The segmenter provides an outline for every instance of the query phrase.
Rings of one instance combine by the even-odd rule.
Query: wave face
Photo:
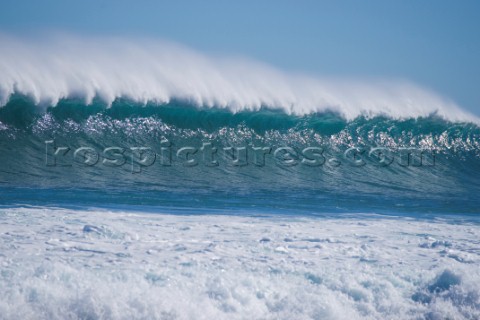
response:
[[[362,116],[349,120],[334,112],[295,115],[267,108],[235,112],[221,107],[200,107],[177,99],[164,104],[152,103],[145,104],[126,99],[116,99],[109,105],[98,97],[88,105],[81,99],[62,99],[53,107],[42,109],[29,97],[14,94],[0,111],[0,178],[3,204],[22,204],[76,206],[135,206],[185,212],[239,211],[292,213],[373,212],[478,213],[480,184],[480,128],[472,123],[448,121],[438,116],[398,119],[382,116],[368,117]]]

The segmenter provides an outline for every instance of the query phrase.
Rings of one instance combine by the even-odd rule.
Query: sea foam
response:
[[[478,288],[480,253],[478,249],[479,224],[465,221],[431,220],[365,215],[316,218],[289,217],[189,216],[98,211],[75,211],[60,209],[13,208],[0,210],[0,312],[2,319],[243,319],[475,319],[480,317],[480,293]]]
[[[478,118],[464,111],[450,100],[405,81],[380,79],[375,80],[318,78],[292,73],[283,72],[265,64],[243,58],[208,56],[179,45],[159,40],[134,39],[109,37],[49,36],[32,39],[0,35],[0,103],[4,105],[13,93],[28,95],[39,105],[54,105],[64,98],[80,97],[89,103],[97,97],[110,104],[117,98],[127,98],[137,102],[167,103],[173,99],[180,99],[205,107],[218,107],[227,108],[234,112],[245,110],[257,110],[263,107],[277,108],[291,114],[305,115],[318,112],[333,111],[350,120],[360,115],[368,116],[383,115],[395,118],[425,117],[433,114],[454,121],[473,121],[479,123]]]

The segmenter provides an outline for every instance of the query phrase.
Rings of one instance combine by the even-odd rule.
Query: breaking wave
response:
[[[177,45],[160,41],[115,38],[47,37],[36,40],[1,35],[0,60],[0,162],[0,184],[4,204],[76,205],[91,206],[124,204],[189,209],[242,210],[254,207],[260,210],[282,211],[303,210],[308,213],[347,211],[362,212],[478,212],[480,131],[478,119],[462,110],[453,102],[406,82],[321,79],[281,72],[269,66],[239,58],[209,57]],[[401,153],[408,147],[426,153],[426,159],[412,160]],[[179,156],[185,147],[196,150],[188,163]],[[279,148],[288,159],[290,165],[282,166],[276,152]],[[378,165],[383,152],[390,153],[388,166]],[[206,160],[204,145],[217,151]],[[147,150],[149,155],[137,155],[138,150]],[[239,160],[240,154],[249,165],[244,166]],[[264,158],[258,163],[258,149]],[[114,147],[117,154],[108,154]]]
[[[0,102],[5,105],[14,93],[30,96],[37,105],[55,105],[65,98],[81,98],[88,105],[97,97],[109,105],[119,98],[126,98],[136,102],[162,104],[179,99],[198,106],[223,108],[235,112],[258,110],[265,107],[281,110],[289,114],[302,115],[328,111],[337,113],[349,121],[359,116],[375,116],[382,115],[394,118],[412,118],[436,115],[447,120],[477,122],[478,118],[462,110],[453,102],[405,81],[382,80],[324,79],[283,72],[264,64],[242,58],[209,57],[175,44],[156,40],[113,38],[84,38],[72,36],[53,36],[29,39],[0,35]]]

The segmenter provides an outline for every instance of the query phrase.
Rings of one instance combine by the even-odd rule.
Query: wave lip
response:
[[[168,103],[174,99],[184,100],[199,106],[226,108],[233,112],[248,110],[256,111],[264,107],[279,109],[289,114],[302,115],[328,111],[337,113],[349,120],[362,116],[372,116],[381,115],[398,119],[424,117],[436,115],[447,120],[480,123],[478,118],[463,110],[453,102],[405,81],[380,80],[367,82],[358,80],[321,79],[282,72],[266,65],[245,59],[210,57],[181,46],[163,41],[100,37],[52,36],[36,40],[0,35],[0,104],[5,105],[13,94],[17,93],[29,96],[39,105],[55,105],[61,100],[67,98],[81,98],[89,105],[97,96],[110,105],[118,98],[127,98],[140,103]]]

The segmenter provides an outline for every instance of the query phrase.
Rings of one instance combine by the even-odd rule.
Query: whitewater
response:
[[[117,38],[113,37],[88,38],[61,35],[28,39],[15,38],[4,34],[0,36],[0,102],[5,105],[12,94],[20,93],[31,97],[36,104],[55,105],[63,98],[80,97],[89,105],[97,96],[110,105],[117,98],[127,98],[140,103],[154,102],[160,104],[179,99],[201,106],[227,108],[234,112],[245,110],[257,110],[263,107],[277,108],[290,114],[306,114],[318,112],[334,111],[351,120],[361,115],[371,116],[382,115],[397,118],[404,118],[436,115],[452,121],[478,121],[477,117],[464,111],[451,101],[405,81],[383,79],[371,80],[327,79],[313,78],[298,74],[288,74],[261,63],[244,58],[208,57],[180,45],[158,40]]]
[[[480,315],[480,298],[478,287],[480,255],[479,245],[480,225],[467,219],[458,219],[454,225],[442,219],[418,221],[414,219],[361,215],[339,218],[313,219],[298,217],[187,216],[99,211],[73,211],[61,209],[24,208],[0,210],[0,257],[1,275],[0,312],[3,318],[46,319],[331,319],[477,319]]]

